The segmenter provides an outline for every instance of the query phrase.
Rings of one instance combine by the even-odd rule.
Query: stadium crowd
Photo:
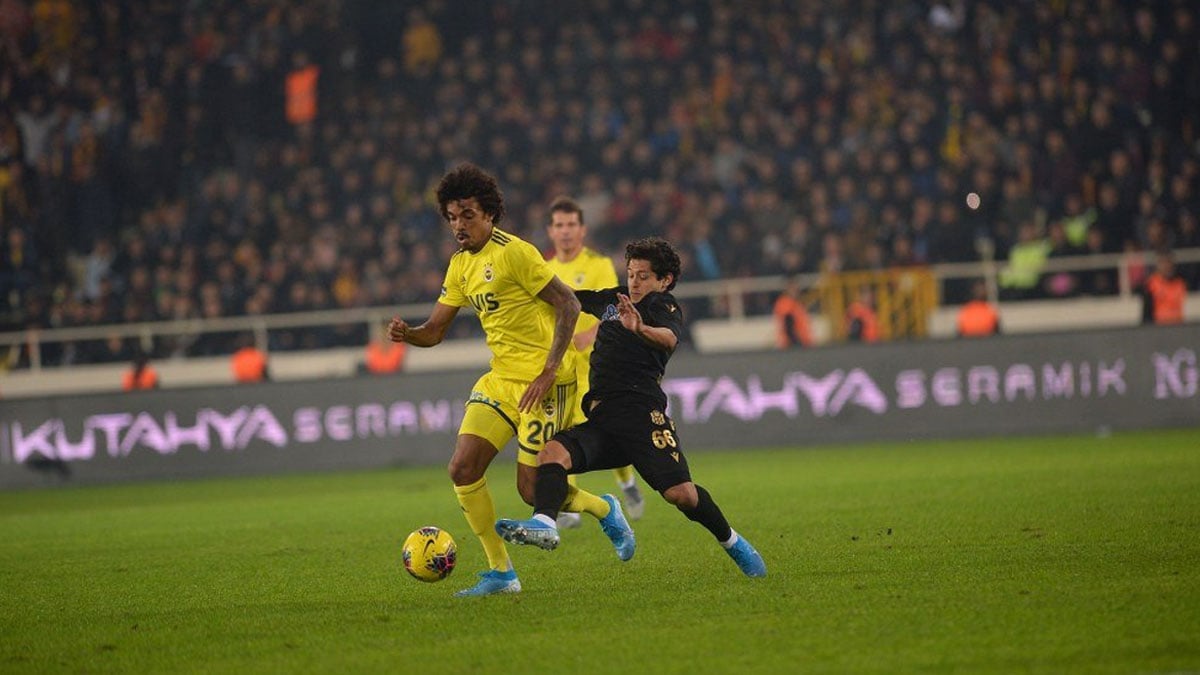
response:
[[[436,297],[455,241],[444,233],[430,189],[447,167],[468,159],[498,174],[509,206],[503,227],[544,246],[550,198],[572,193],[584,207],[594,247],[615,252],[627,239],[654,234],[672,239],[684,254],[685,281],[977,260],[986,241],[999,259],[1027,250],[1051,256],[1200,246],[1200,7],[1186,0],[977,2],[955,0],[697,1],[631,0],[467,3],[313,0],[143,1],[0,0],[0,305],[11,329],[246,315],[428,301]],[[1106,274],[1046,281],[1037,277],[1009,279],[1010,297],[1113,292]],[[272,333],[273,349],[366,343],[365,327]],[[50,364],[129,359],[132,345],[119,339],[50,349],[42,358]],[[163,341],[156,355],[230,353],[232,337]],[[982,197],[976,210],[963,201],[970,191]]]

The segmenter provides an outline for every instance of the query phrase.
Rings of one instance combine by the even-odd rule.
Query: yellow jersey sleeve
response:
[[[513,276],[523,288],[531,295],[536,297],[555,276],[540,252],[533,245],[514,237],[510,244],[504,247],[506,264],[512,272]]]
[[[465,307],[469,305],[463,286],[463,280],[462,263],[464,259],[465,251],[459,251],[452,256],[440,292],[438,302],[455,307]]]

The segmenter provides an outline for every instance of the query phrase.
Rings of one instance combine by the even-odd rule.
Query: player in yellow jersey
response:
[[[556,432],[575,423],[575,377],[573,361],[565,359],[581,307],[570,288],[557,278],[534,246],[496,227],[505,214],[503,197],[494,178],[472,164],[462,164],[444,176],[436,189],[439,208],[460,248],[451,258],[439,299],[427,321],[413,328],[397,316],[388,327],[391,340],[428,348],[441,342],[460,308],[470,306],[477,312],[492,354],[489,371],[476,382],[469,397],[448,470],[465,517],[484,548],[489,566],[476,584],[455,594],[462,597],[520,592],[521,586],[502,539],[494,532],[495,508],[484,474],[494,458],[515,435],[519,439],[517,486],[524,501],[533,505],[538,452]],[[595,515],[623,561],[634,553],[634,538],[616,496],[599,497],[573,487],[562,509]]]
[[[587,230],[582,209],[577,202],[567,196],[559,196],[550,205],[550,222],[547,227],[548,236],[554,247],[554,257],[549,260],[550,267],[558,277],[574,290],[600,290],[618,286],[618,280],[612,260],[585,245]],[[600,322],[589,314],[581,313],[568,357],[574,357],[578,386],[578,395],[573,405],[576,411],[580,411],[583,397],[587,393],[590,370],[589,360]],[[631,520],[639,520],[644,512],[645,502],[637,485],[633,467],[625,466],[614,470],[615,477],[624,497],[624,510]],[[579,513],[561,512],[558,518],[558,527],[579,527],[582,521]],[[571,485],[576,485],[576,476],[572,475],[568,479]]]

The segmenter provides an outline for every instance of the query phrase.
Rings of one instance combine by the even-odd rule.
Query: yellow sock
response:
[[[486,476],[476,482],[463,486],[453,486],[465,517],[472,530],[482,544],[491,570],[507,571],[511,566],[504,542],[494,529],[496,518],[494,503],[487,485]]]
[[[595,495],[585,491],[573,485],[569,485],[567,498],[561,510],[580,513],[587,513],[601,520],[610,513],[610,506],[606,501]]]
[[[629,484],[634,478],[634,471],[632,465],[629,465],[612,470],[619,485],[623,487]]]
[[[569,486],[577,487],[578,481],[577,475],[568,475],[567,479]]]

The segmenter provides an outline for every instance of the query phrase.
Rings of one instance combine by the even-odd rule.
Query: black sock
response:
[[[547,463],[538,466],[536,476],[534,505],[536,514],[542,514],[556,520],[560,508],[567,499],[568,491],[567,470],[563,465],[555,463]]]
[[[691,510],[679,509],[688,519],[700,524],[710,531],[719,542],[726,542],[732,535],[732,530],[725,517],[708,492],[701,485],[694,485],[699,497],[697,507]]]

